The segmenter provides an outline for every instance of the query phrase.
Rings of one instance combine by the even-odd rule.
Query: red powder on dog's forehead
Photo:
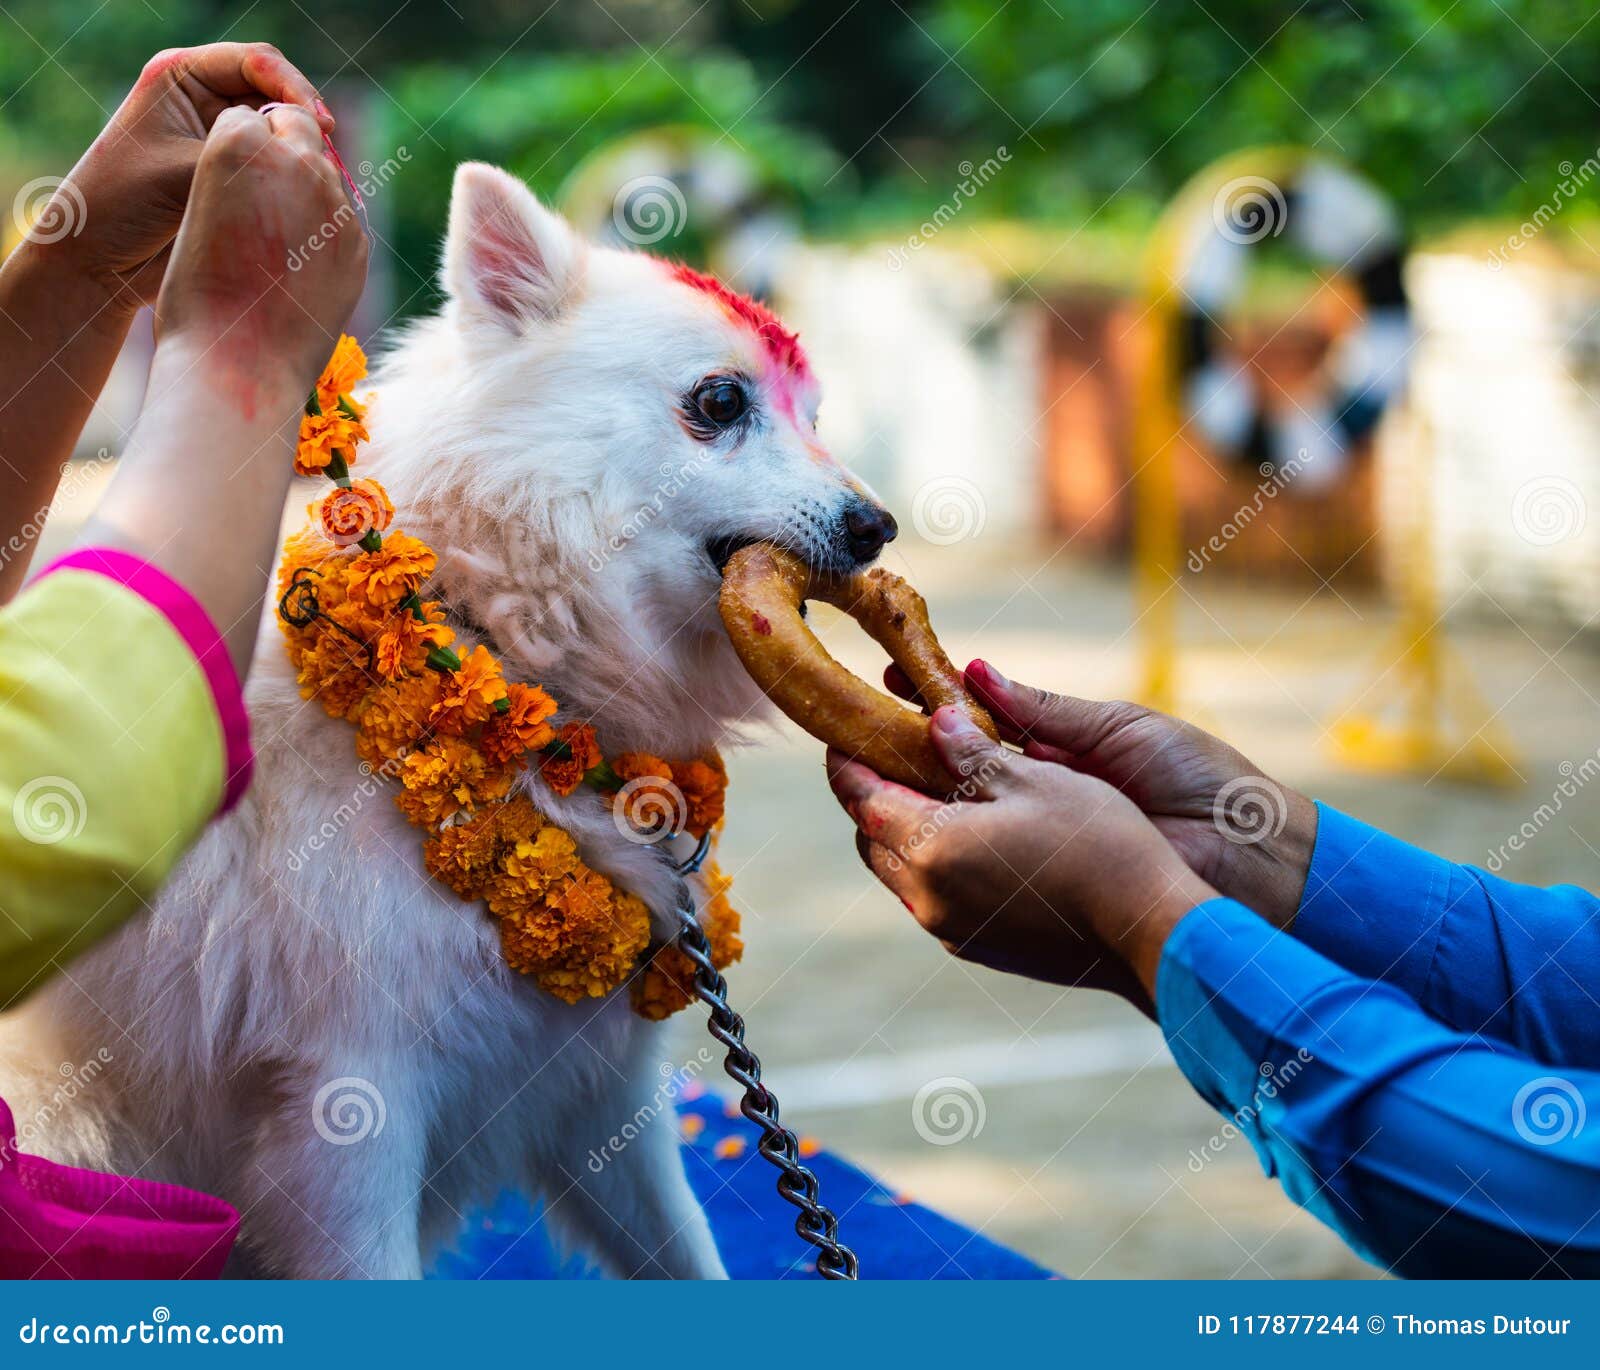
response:
[[[781,372],[803,378],[809,375],[809,366],[796,334],[787,329],[773,312],[758,302],[733,290],[715,277],[680,263],[668,266],[673,279],[713,298],[729,317],[753,331],[760,340],[771,364]]]

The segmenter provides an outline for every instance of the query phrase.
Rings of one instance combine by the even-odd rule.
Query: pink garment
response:
[[[237,1235],[239,1213],[222,1200],[177,1186],[68,1167],[18,1152],[11,1111],[0,1099],[0,1279],[138,1279],[217,1278]]]

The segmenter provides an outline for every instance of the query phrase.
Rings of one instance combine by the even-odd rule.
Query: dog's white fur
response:
[[[390,804],[392,785],[357,768],[350,726],[300,699],[269,611],[248,690],[258,762],[254,786],[236,812],[211,827],[150,913],[77,962],[0,1024],[0,1093],[33,1129],[30,1147],[63,1162],[181,1182],[228,1198],[244,1215],[237,1269],[293,1277],[417,1277],[471,1208],[513,1185],[545,1196],[557,1234],[617,1275],[720,1277],[724,1269],[686,1180],[670,1118],[648,1126],[598,1169],[589,1160],[660,1090],[665,1034],[631,1012],[624,993],[568,1007],[506,970],[491,919],[425,876],[418,834]],[[403,525],[441,553],[434,592],[497,644],[513,677],[543,681],[570,716],[594,719],[607,755],[631,748],[676,757],[703,754],[760,703],[719,625],[708,539],[761,536],[787,542],[820,564],[840,561],[843,510],[862,501],[861,486],[814,443],[815,387],[790,375],[784,404],[755,333],[649,258],[589,246],[505,172],[471,163],[457,170],[444,263],[447,307],[405,333],[378,369],[363,467],[386,482]],[[577,840],[585,860],[646,900],[660,934],[670,932],[679,886],[658,849],[626,840],[596,796],[554,800],[541,786],[535,797]],[[740,437],[698,442],[678,419],[681,397],[708,375],[735,372],[755,379],[756,407]],[[58,1070],[104,1048],[112,1064],[63,1108]],[[352,1092],[382,1110],[383,1126],[340,1108]],[[327,1141],[341,1128],[369,1134],[355,1145]]]

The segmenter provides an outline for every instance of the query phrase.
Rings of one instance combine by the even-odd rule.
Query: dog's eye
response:
[[[748,407],[748,401],[743,387],[735,381],[724,377],[704,382],[694,393],[694,405],[704,419],[717,428],[724,428],[732,424],[744,415]]]

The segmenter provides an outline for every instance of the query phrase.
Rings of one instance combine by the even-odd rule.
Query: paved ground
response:
[[[968,967],[947,957],[863,871],[824,782],[819,748],[788,729],[731,759],[733,786],[724,854],[745,919],[748,953],[730,983],[790,1120],[917,1197],[1072,1277],[1360,1276],[1374,1273],[1265,1181],[1246,1142],[1235,1139],[1196,1171],[1188,1158],[1217,1136],[1220,1120],[1189,1091],[1150,1025],[1121,1004],[1089,991],[1064,992]],[[1184,682],[1192,716],[1229,736],[1270,773],[1453,858],[1481,861],[1556,791],[1563,761],[1579,767],[1600,745],[1600,659],[1590,641],[1503,621],[1457,625],[1453,637],[1476,680],[1521,748],[1522,787],[1498,791],[1350,773],[1334,764],[1322,746],[1325,722],[1372,675],[1390,613],[1380,601],[1244,586],[1210,571],[1186,584]],[[1126,695],[1135,679],[1132,602],[1125,575],[1073,561],[1047,544],[1019,538],[942,547],[896,545],[890,561],[920,585],[953,658],[986,655],[1013,675],[1089,695]],[[1600,867],[1600,785],[1581,790],[1505,870],[1515,879],[1592,881]],[[943,1127],[969,1136],[937,1146],[920,1135],[912,1107],[918,1091],[945,1077]],[[816,617],[835,654],[867,675],[881,668],[877,652],[852,626]],[[52,522],[45,555],[70,533],[71,515]],[[693,1023],[681,1017],[685,1057],[701,1044]]]
[[[1133,1011],[1093,991],[1063,992],[962,965],[921,934],[856,862],[845,820],[827,795],[816,745],[789,731],[772,744],[734,758],[727,846],[750,949],[731,982],[790,1119],[931,1204],[1071,1276],[1359,1276],[1374,1273],[1264,1180],[1247,1142],[1236,1139],[1196,1171],[1188,1158],[1216,1136],[1220,1120],[1189,1091],[1155,1034]],[[1320,744],[1325,721],[1370,677],[1390,612],[1378,601],[1255,590],[1209,573],[1189,585],[1196,600],[1185,604],[1186,681],[1194,715],[1229,736],[1272,774],[1454,858],[1481,862],[1557,788],[1563,760],[1580,766],[1600,742],[1600,662],[1589,643],[1504,622],[1461,625],[1453,634],[1461,655],[1521,749],[1521,788],[1472,790],[1450,782],[1354,775],[1333,763]],[[983,653],[1016,677],[1099,695],[1126,695],[1135,676],[1129,589],[1122,575],[1073,563],[1029,542],[912,549],[896,558],[922,588],[953,658]],[[1600,866],[1600,793],[1581,791],[1505,870],[1515,879],[1592,880]],[[916,1128],[914,1095],[938,1077],[960,1077],[981,1097],[982,1127],[955,1144],[931,1145]],[[837,655],[866,672],[877,668],[876,651],[845,622],[824,633]],[[952,1100],[945,1125],[962,1131],[959,1106]]]

